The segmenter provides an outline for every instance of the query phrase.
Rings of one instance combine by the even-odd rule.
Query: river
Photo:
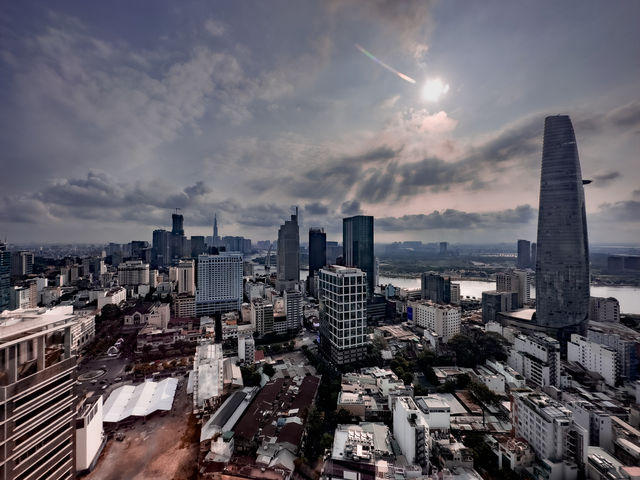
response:
[[[640,288],[629,286],[591,286],[591,296],[598,297],[614,297],[619,301],[621,313],[640,314]],[[494,281],[484,281],[462,280],[454,282],[460,284],[461,296],[467,297],[474,297],[480,299],[483,291],[493,290],[497,287]],[[383,284],[391,283],[395,286],[406,288],[420,288],[420,278],[407,278],[380,276],[378,283]],[[531,287],[531,297],[535,299],[535,287]]]
[[[598,297],[614,297],[619,301],[621,313],[634,314],[640,314],[640,288],[631,286],[591,286],[591,296]],[[454,282],[460,284],[461,296],[480,299],[483,291],[495,290],[496,286],[495,281],[469,280],[461,280]],[[392,277],[383,275],[379,277],[378,284],[384,285],[390,283],[397,287],[413,289],[420,288],[421,281],[420,278]],[[300,270],[300,279],[305,281],[308,275],[308,270]],[[531,287],[531,297],[535,299],[535,287]]]

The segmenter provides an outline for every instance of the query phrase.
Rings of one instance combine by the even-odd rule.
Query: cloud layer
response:
[[[435,2],[352,1],[294,5],[284,11],[257,4],[251,12],[232,4],[213,9],[189,3],[152,12],[135,29],[106,15],[91,14],[64,2],[50,8],[5,6],[0,61],[0,137],[3,148],[3,174],[0,180],[0,234],[14,241],[119,241],[150,237],[151,229],[168,225],[171,211],[180,207],[190,234],[207,234],[216,211],[226,234],[241,234],[257,239],[275,237],[278,226],[291,212],[291,205],[299,205],[306,226],[324,226],[334,239],[339,239],[343,215],[374,214],[378,240],[457,238],[472,230],[478,242],[534,235],[544,115],[569,112],[577,134],[584,178],[594,179],[586,191],[592,241],[629,240],[640,237],[637,199],[640,110],[633,82],[640,68],[624,60],[640,56],[640,38],[632,21],[637,6],[611,6],[606,15],[616,22],[594,24],[579,11],[574,20],[548,20],[547,39],[538,42],[537,7],[526,13],[489,4],[462,12]],[[354,43],[362,44],[420,81],[416,87],[401,81],[356,51]],[[420,83],[429,78],[443,78],[452,88],[436,105],[420,99]],[[560,48],[572,48],[572,58],[589,58],[593,64],[569,63]],[[130,13],[116,5],[110,13],[118,17]],[[570,33],[570,26],[583,24],[593,27]],[[593,47],[595,40],[606,43],[604,52]],[[546,81],[575,88],[549,88]],[[522,63],[524,45],[531,61]]]

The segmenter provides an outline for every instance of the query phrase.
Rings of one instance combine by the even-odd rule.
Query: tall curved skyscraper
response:
[[[545,119],[537,241],[536,276],[536,325],[546,328],[560,339],[566,339],[568,334],[582,330],[588,315],[590,294],[589,289],[590,280],[588,242],[584,192],[580,165],[574,131],[569,115],[550,116]]]

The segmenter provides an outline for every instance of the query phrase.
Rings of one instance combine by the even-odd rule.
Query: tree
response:
[[[480,353],[477,344],[469,337],[465,335],[459,334],[449,340],[448,345],[455,353],[458,366],[469,367],[475,367],[480,360],[479,356]]]
[[[410,372],[405,372],[402,377],[402,379],[405,385],[410,385],[413,381],[413,374]]]
[[[266,363],[263,366],[263,370],[262,368],[263,373],[270,377],[271,377],[275,374],[275,370],[273,366],[273,365]]]

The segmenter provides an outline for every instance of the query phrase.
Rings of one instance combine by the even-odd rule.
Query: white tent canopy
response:
[[[120,387],[113,391],[107,400],[104,405],[104,414],[103,421],[112,423],[119,422],[131,416],[147,416],[159,410],[166,411],[170,411],[172,406],[178,382],[176,378],[168,378],[159,382],[147,381],[137,386],[127,385]]]

